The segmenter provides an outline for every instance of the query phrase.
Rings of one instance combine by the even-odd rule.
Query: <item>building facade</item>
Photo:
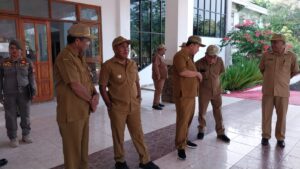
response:
[[[165,43],[167,48],[166,59],[168,64],[171,65],[174,54],[179,50],[179,45],[186,40],[190,35],[195,34],[201,36],[205,44],[218,44],[227,31],[231,12],[231,0],[0,0],[0,55],[3,57],[8,57],[8,42],[12,39],[20,39],[24,44],[24,56],[33,60],[35,64],[35,69],[36,79],[38,86],[38,93],[35,99],[37,101],[45,101],[53,99],[55,95],[54,90],[53,73],[52,68],[56,57],[59,52],[66,44],[67,29],[74,23],[83,23],[91,26],[91,31],[97,38],[92,41],[90,49],[86,52],[86,59],[89,64],[96,75],[101,63],[113,57],[113,51],[111,45],[113,39],[118,36],[121,35],[132,40],[132,45],[130,55],[131,59],[136,61],[140,69],[141,85],[152,84],[151,71],[151,56],[158,44]],[[199,53],[195,56],[196,60],[204,56],[205,49],[201,49]],[[222,49],[221,56],[226,62],[226,51]]]

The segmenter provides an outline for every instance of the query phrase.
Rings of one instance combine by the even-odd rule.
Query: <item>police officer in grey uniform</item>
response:
[[[31,60],[21,57],[22,51],[22,46],[20,42],[16,40],[12,40],[9,44],[9,52],[10,58],[4,59],[0,66],[0,102],[4,105],[7,134],[10,140],[10,147],[18,147],[19,143],[17,136],[17,115],[19,112],[21,119],[20,125],[22,129],[22,141],[26,143],[32,143],[32,139],[30,137],[30,107],[32,96],[35,95],[36,88],[36,84],[33,71],[33,66]]]

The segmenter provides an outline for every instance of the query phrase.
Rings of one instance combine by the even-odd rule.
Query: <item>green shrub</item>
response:
[[[221,84],[223,89],[226,90],[232,91],[239,90],[251,87],[262,83],[262,75],[259,70],[259,66],[258,68],[259,63],[258,59],[240,59],[238,64],[236,64],[232,65],[227,68],[225,73],[221,76]]]

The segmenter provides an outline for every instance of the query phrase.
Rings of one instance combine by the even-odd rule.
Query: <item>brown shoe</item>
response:
[[[19,142],[17,138],[13,138],[15,139],[11,139],[10,142],[10,147],[15,148],[19,146]]]
[[[28,135],[24,136],[22,136],[22,141],[29,144],[33,142],[30,136]]]

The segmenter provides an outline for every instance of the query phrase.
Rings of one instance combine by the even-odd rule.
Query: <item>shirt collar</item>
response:
[[[123,65],[124,64],[120,62],[116,57],[115,55],[112,59],[112,60],[114,63],[118,63]],[[129,63],[129,59],[127,57],[126,59],[126,63],[128,64]]]
[[[284,55],[288,54],[288,50],[286,48],[283,53]],[[270,53],[273,54],[280,55],[278,53],[274,53],[271,49]]]
[[[69,45],[68,44],[66,48],[73,54],[71,55],[73,55],[77,57],[80,56],[78,51],[77,51],[74,49]]]

